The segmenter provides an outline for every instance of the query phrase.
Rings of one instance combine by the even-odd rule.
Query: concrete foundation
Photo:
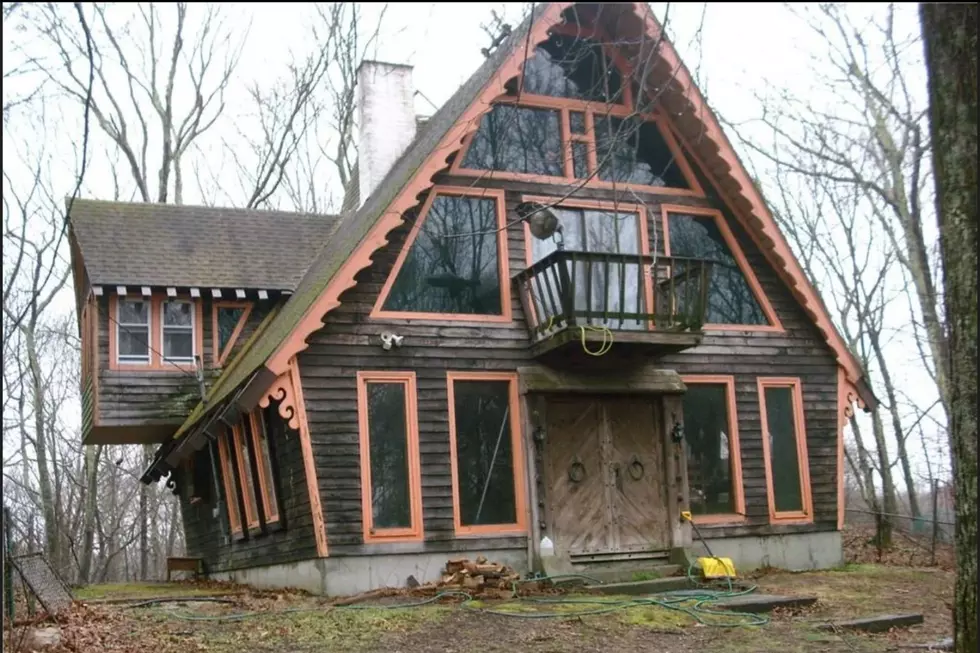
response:
[[[843,564],[842,538],[838,530],[825,532],[720,538],[704,537],[715,556],[732,558],[737,571],[747,571],[767,567],[796,571],[824,569],[836,567]],[[707,555],[702,544],[696,540],[693,544],[693,552],[695,556]]]
[[[447,559],[464,556],[472,560],[481,554],[494,562],[507,564],[523,575],[527,570],[527,554],[525,549],[506,549],[456,553],[448,552],[319,558],[286,564],[249,568],[209,574],[212,579],[246,584],[261,589],[298,588],[321,596],[347,596],[384,587],[405,587],[409,576],[414,576],[419,583],[440,580]]]

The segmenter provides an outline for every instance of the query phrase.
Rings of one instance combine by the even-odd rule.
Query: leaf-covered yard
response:
[[[94,651],[184,653],[196,651],[231,652],[342,651],[362,652],[527,651],[748,652],[768,651],[885,652],[903,645],[933,643],[950,634],[953,573],[942,569],[853,564],[837,570],[799,574],[774,572],[752,579],[763,593],[789,595],[816,595],[819,601],[812,608],[774,613],[766,626],[725,628],[700,625],[687,614],[655,605],[642,605],[588,616],[574,616],[584,610],[602,609],[603,604],[535,603],[527,601],[479,600],[463,605],[461,599],[448,599],[419,607],[403,608],[390,606],[422,600],[417,597],[393,596],[351,606],[329,606],[325,600],[298,593],[253,592],[245,588],[217,584],[125,585],[88,587],[78,595],[90,603],[76,608],[62,626],[62,643],[51,651]],[[926,617],[923,625],[879,635],[819,631],[816,625],[830,621],[897,612],[920,612]],[[92,601],[223,594],[220,601],[167,602],[144,605]],[[553,598],[623,602],[616,597],[568,594]],[[563,614],[562,618],[539,618],[542,612]],[[14,631],[14,650],[24,627]]]

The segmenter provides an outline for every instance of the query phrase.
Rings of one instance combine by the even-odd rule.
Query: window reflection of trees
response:
[[[622,91],[622,79],[619,71],[604,54],[602,45],[593,41],[553,33],[547,41],[536,48],[532,57],[528,59],[524,69],[524,93],[613,103],[621,101]]]
[[[368,382],[366,386],[368,406],[369,453],[370,459],[373,528],[377,529],[394,528],[406,528],[411,526],[410,494],[408,462],[408,426],[406,420],[406,386],[401,383],[386,383]]]
[[[496,105],[484,117],[467,151],[463,164],[464,168],[555,176],[563,176],[563,161],[559,121],[559,112],[555,110],[518,107],[510,105]]]
[[[735,259],[714,219],[710,217],[678,214],[670,214],[668,218],[671,256],[711,260],[708,301],[705,321],[708,324],[726,324],[767,325],[768,321],[746,278]],[[677,295],[684,294],[684,288],[678,288]]]
[[[218,351],[216,355],[223,353],[225,348],[229,341],[245,309],[238,307],[217,307],[218,337]]]
[[[639,214],[555,207],[555,211],[562,224],[565,250],[601,253],[636,254],[641,253]],[[608,273],[604,264],[592,264],[590,285],[588,263],[577,261],[575,267],[575,310],[584,311],[591,307],[593,311],[640,313],[646,310],[644,293],[641,284],[641,260],[638,258],[621,269],[618,264],[609,266]],[[645,322],[634,320],[618,320],[593,317],[587,323],[619,329],[646,329]],[[535,262],[557,250],[554,240],[533,239],[532,244],[532,255]],[[542,298],[535,297],[535,308],[541,316],[548,314]],[[572,274],[572,262],[568,261],[569,273]]]
[[[492,199],[439,195],[434,200],[409,251],[385,301],[384,310],[460,314],[501,315],[502,311],[500,285],[496,202]]]
[[[727,406],[727,387],[723,384],[699,384],[690,383],[683,399],[683,406],[685,438],[688,449],[688,477],[691,512],[696,515],[729,514],[736,512],[735,499],[736,489],[732,486],[731,457],[738,454],[731,448]]]
[[[777,512],[792,511],[800,511],[804,508],[801,490],[800,465],[798,454],[794,416],[793,390],[788,387],[768,387],[764,389],[767,426],[769,437],[771,470],[775,508]]]
[[[508,381],[454,381],[455,428],[460,517],[462,526],[517,523],[517,516]]]
[[[596,115],[594,119],[597,159],[600,164],[599,178],[603,181],[685,189],[690,188],[656,123],[642,121],[636,118],[626,119]]]

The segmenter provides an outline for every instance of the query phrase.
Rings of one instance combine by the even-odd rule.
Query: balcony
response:
[[[531,354],[537,358],[580,350],[591,354],[605,353],[618,346],[657,355],[685,350],[700,343],[705,315],[711,263],[703,260],[672,257],[559,250],[550,254],[513,277],[513,281],[523,304],[531,341]]]

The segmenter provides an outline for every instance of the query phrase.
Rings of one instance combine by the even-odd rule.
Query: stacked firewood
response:
[[[480,556],[474,561],[464,558],[447,560],[442,579],[436,584],[440,591],[450,591],[454,590],[465,591],[471,594],[489,594],[505,598],[511,596],[515,588],[515,582],[520,580],[520,575],[507,565],[489,562],[486,557]]]

